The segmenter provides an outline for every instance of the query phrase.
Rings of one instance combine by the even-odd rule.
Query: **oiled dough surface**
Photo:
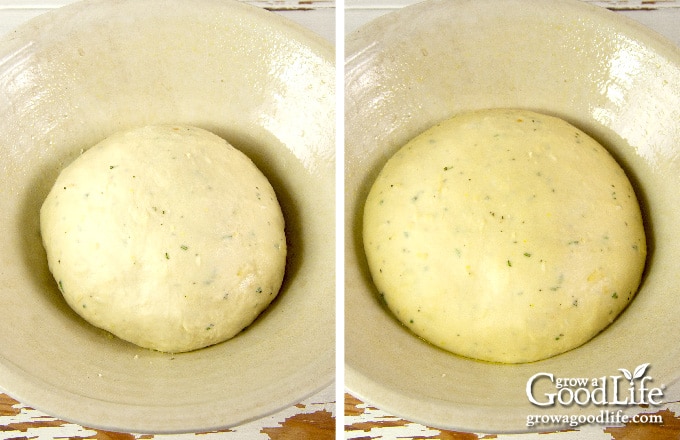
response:
[[[285,268],[286,250],[283,216],[274,192],[267,179],[245,155],[214,134],[196,127],[163,125],[145,127],[113,135],[85,152],[62,171],[41,208],[41,231],[50,269],[68,304],[87,321],[137,345],[168,352],[180,352],[201,348],[231,338],[247,326],[269,305],[280,289]]]
[[[434,127],[409,142],[387,162],[371,188],[364,210],[363,237],[370,272],[382,298],[399,320],[424,339],[451,352],[476,359],[509,363],[528,362],[550,357],[583,344],[611,323],[637,292],[646,257],[645,235],[638,201],[624,171],[600,144],[561,119],[521,110],[487,110],[459,115]]]

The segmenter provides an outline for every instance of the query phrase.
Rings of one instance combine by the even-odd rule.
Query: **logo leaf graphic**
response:
[[[631,379],[628,380],[637,379],[638,379],[644,376],[646,370],[650,364],[648,363],[644,363],[646,364],[642,364],[635,368],[634,372]]]
[[[633,376],[631,373],[631,372],[624,368],[620,368],[619,371],[621,371],[626,378],[627,379],[632,382]]]

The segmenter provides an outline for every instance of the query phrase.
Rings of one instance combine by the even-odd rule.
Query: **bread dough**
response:
[[[561,119],[527,111],[502,109],[464,113],[437,125],[406,144],[385,165],[370,190],[364,209],[363,238],[369,269],[381,297],[397,318],[416,334],[435,345],[460,355],[487,361],[509,363],[530,362],[556,355],[585,343],[610,324],[632,299],[640,282],[646,258],[645,234],[640,209],[633,189],[623,170],[605,149],[589,136]]]
[[[50,269],[66,301],[85,320],[139,346],[167,352],[183,352],[208,346],[231,338],[250,324],[270,303],[278,293],[284,274],[286,251],[283,216],[274,191],[267,179],[244,154],[210,132],[190,126],[164,125],[145,127],[113,135],[85,152],[61,172],[40,210],[41,231]]]

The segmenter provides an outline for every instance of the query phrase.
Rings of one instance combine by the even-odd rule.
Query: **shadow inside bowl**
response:
[[[43,245],[40,229],[40,209],[60,171],[63,167],[73,161],[80,154],[80,150],[74,150],[73,152],[63,156],[52,154],[51,160],[38,169],[33,170],[34,174],[28,179],[30,183],[21,202],[17,227],[21,237],[21,250],[26,271],[29,276],[28,281],[33,284],[37,291],[43,292],[49,306],[57,310],[72,323],[86,331],[104,331],[90,325],[71,309],[64,299],[49,269],[46,252]]]
[[[654,226],[653,210],[650,207],[649,189],[644,186],[640,177],[636,172],[634,167],[625,159],[624,154],[619,150],[623,149],[632,150],[632,148],[625,140],[615,133],[603,126],[599,126],[589,131],[583,127],[579,127],[577,122],[569,121],[594,139],[604,147],[612,156],[621,167],[629,180],[633,189],[639,205],[642,217],[647,249],[645,264],[638,289],[638,292],[642,290],[650,269],[653,266],[655,258],[656,242]],[[625,309],[621,312],[625,313]]]
[[[285,230],[287,251],[285,271],[283,281],[278,294],[270,304],[244,331],[248,331],[253,328],[275,310],[276,306],[280,303],[288,288],[294,281],[302,266],[305,258],[304,253],[301,211],[299,203],[286,184],[285,178],[275,166],[276,157],[272,157],[271,151],[285,148],[274,140],[269,140],[276,148],[265,149],[257,142],[246,135],[225,129],[221,127],[208,126],[203,128],[208,130],[226,140],[233,146],[248,156],[269,181],[273,188],[282,211],[285,223]]]
[[[365,178],[361,181],[355,194],[354,205],[355,216],[352,220],[351,226],[353,247],[352,250],[355,256],[358,266],[358,270],[364,285],[368,286],[373,295],[372,298],[377,304],[397,322],[397,318],[393,315],[381,299],[380,293],[374,283],[369,268],[364,248],[363,237],[363,225],[364,207],[366,199],[372,186],[387,161],[383,161],[375,165],[366,175]]]

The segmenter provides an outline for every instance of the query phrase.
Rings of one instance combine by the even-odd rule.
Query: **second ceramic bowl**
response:
[[[639,25],[609,11],[576,1],[502,0],[430,0],[382,17],[349,35],[346,46],[346,238],[346,387],[358,397],[403,418],[435,427],[480,432],[502,432],[569,428],[570,424],[532,423],[528,417],[556,415],[594,417],[602,410],[642,412],[635,402],[613,404],[614,381],[620,385],[619,401],[629,385],[619,369],[645,371],[649,387],[659,388],[668,402],[679,397],[680,303],[677,299],[677,278],[680,255],[680,192],[680,49]],[[452,355],[422,341],[399,324],[379,302],[366,265],[361,234],[361,214],[368,189],[387,159],[408,140],[438,122],[462,111],[499,107],[528,109],[564,118],[601,142],[627,171],[641,200],[650,250],[642,285],[636,299],[610,327],[585,345],[558,356],[531,364],[503,365],[484,363]],[[562,394],[577,393],[584,404],[537,405],[530,400],[542,403],[558,392],[556,382],[543,375],[533,388],[531,378],[541,372],[556,378],[605,378],[610,394],[605,405],[591,404],[575,384]],[[593,381],[585,386],[592,392]]]

